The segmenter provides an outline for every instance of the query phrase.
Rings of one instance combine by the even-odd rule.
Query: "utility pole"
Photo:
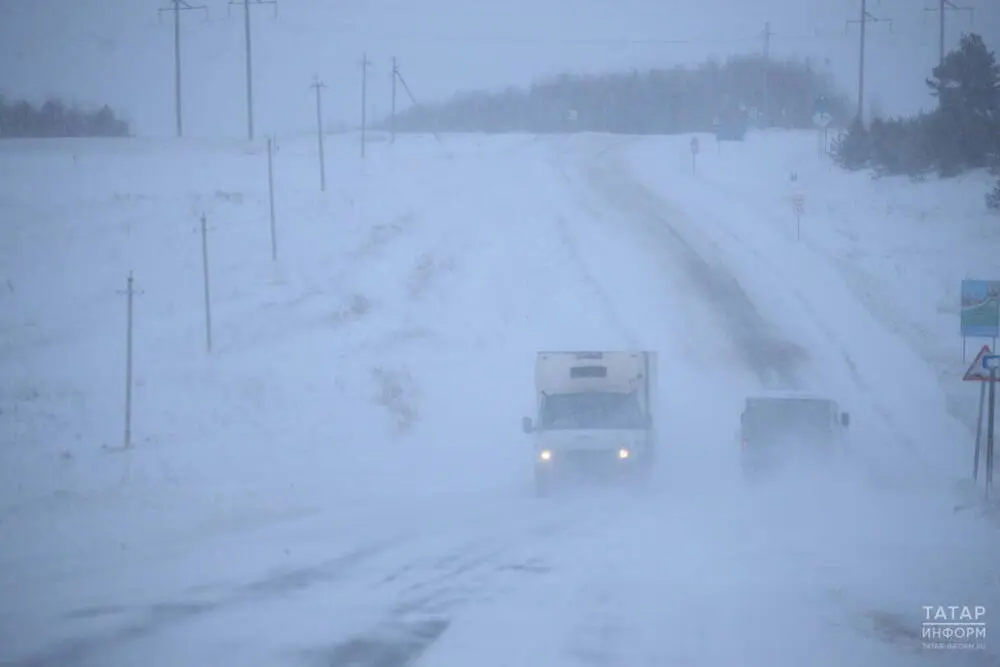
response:
[[[175,71],[175,103],[176,133],[178,138],[183,137],[182,92],[181,28],[180,17],[182,11],[203,10],[207,16],[207,7],[202,5],[193,6],[184,0],[172,0],[172,7],[158,9],[158,19],[166,10],[174,13],[174,49]]]
[[[322,89],[326,87],[324,83],[316,76],[310,87],[315,89],[316,103],[317,129],[318,142],[321,191],[325,191],[325,169],[324,144],[322,114],[321,93]]]
[[[392,59],[392,69],[391,78],[392,82],[391,87],[391,103],[390,126],[390,130],[391,134],[390,143],[394,143],[396,136],[396,86],[398,75],[398,64],[395,55]]]
[[[764,116],[763,126],[766,127],[770,125],[770,109],[769,80],[770,54],[770,42],[772,34],[771,25],[771,21],[766,21],[763,34],[764,41],[763,56],[763,107],[762,111]]]
[[[403,87],[404,92],[406,93],[411,102],[414,107],[418,107],[419,105],[405,79],[402,75],[398,67],[397,66],[395,77]],[[439,144],[443,144],[441,137],[436,133],[438,132],[432,130],[432,135]]]
[[[884,22],[888,23],[891,31],[891,19],[885,19],[877,18],[867,11],[867,4],[866,0],[861,0],[860,18],[857,20],[851,20],[847,21],[847,26],[856,23],[860,25],[859,67],[858,74],[858,103],[857,120],[862,123],[864,119],[863,109],[864,107],[864,85],[865,63],[866,29],[867,23],[875,23]]]
[[[244,38],[245,44],[247,115],[248,139],[253,142],[254,136],[253,93],[252,58],[251,5],[273,5],[277,15],[277,0],[242,0],[244,12]],[[230,0],[229,7],[238,2],[240,0]]]
[[[367,114],[367,72],[371,63],[367,58],[366,53],[363,53],[361,64],[362,73],[361,80],[361,130],[360,134],[361,140],[361,158],[365,157],[366,136]]]
[[[132,394],[133,362],[133,317],[134,283],[133,274],[130,270],[127,280],[127,325],[126,348],[126,376],[125,399],[125,421],[123,446],[127,449],[131,444],[131,416]]]
[[[205,317],[206,349],[210,354],[212,350],[212,326],[211,309],[209,259],[208,248],[208,232],[206,215],[202,214],[200,220],[202,247],[203,271],[204,295]]]
[[[272,251],[272,261],[277,261],[278,256],[277,251],[276,224],[273,169],[274,141],[273,137],[268,137],[267,142],[267,161],[268,181],[269,203],[269,213]]]
[[[132,388],[133,384],[133,310],[134,296],[143,292],[135,290],[132,270],[127,277],[126,291],[121,292],[127,296],[126,307],[126,361],[125,384],[125,408],[123,449],[129,449],[131,445]]]
[[[945,17],[947,11],[964,11],[969,12],[970,23],[974,22],[974,8],[968,7],[960,7],[955,5],[949,0],[939,0],[939,6],[936,8],[925,8],[925,11],[935,12],[939,12],[939,64],[943,63],[945,56]]]

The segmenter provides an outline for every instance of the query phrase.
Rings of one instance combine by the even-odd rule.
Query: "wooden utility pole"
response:
[[[864,121],[864,86],[865,64],[866,31],[867,23],[878,23],[883,22],[888,23],[891,31],[891,19],[887,19],[877,18],[867,11],[867,4],[866,0],[861,0],[860,17],[858,20],[853,20],[847,21],[848,26],[855,23],[860,25],[859,61],[858,78],[858,98],[857,119],[860,123]]]
[[[242,0],[244,15],[245,68],[246,82],[247,131],[249,140],[253,141],[255,132],[254,125],[253,102],[253,81],[252,48],[251,5],[273,5],[277,14],[277,0]],[[240,0],[230,0],[229,7]]]
[[[969,13],[970,23],[974,22],[974,9],[970,7],[960,7],[955,5],[949,0],[940,0],[937,8],[925,8],[925,11],[935,12],[939,12],[939,64],[944,62],[945,54],[945,19],[947,11],[964,11]]]
[[[770,125],[770,102],[769,79],[770,57],[770,43],[772,34],[771,25],[771,21],[766,21],[763,34],[764,43],[762,68],[763,70],[763,106],[762,111],[764,120],[762,126],[766,127]]]
[[[327,86],[316,76],[310,87],[315,90],[317,127],[317,133],[319,153],[319,163],[321,191],[325,191],[325,168],[324,145],[321,94],[321,90]]]
[[[158,10],[158,18],[165,10],[174,13],[174,49],[175,71],[175,104],[176,136],[179,138],[183,136],[182,86],[181,28],[181,11],[203,10],[207,16],[207,7],[202,5],[192,6],[184,0],[172,0],[172,6],[168,8],[162,8]]]
[[[212,350],[212,328],[211,305],[210,278],[208,244],[208,232],[206,215],[202,214],[200,220],[200,225],[202,245],[203,273],[205,319],[206,348],[210,354]]]
[[[126,297],[126,358],[125,381],[125,405],[123,449],[131,449],[132,419],[133,360],[133,327],[134,319],[133,314],[134,296],[143,292],[135,290],[133,272],[130,271],[127,278],[126,289],[122,292]]]
[[[269,212],[271,239],[272,255],[272,261],[277,261],[278,257],[277,246],[275,203],[274,183],[273,170],[273,159],[275,144],[273,137],[268,137],[267,142],[267,161],[269,204]]]
[[[360,153],[362,158],[365,158],[367,115],[367,74],[370,63],[365,52],[362,57],[361,66],[362,71],[361,82],[361,118],[360,141]]]

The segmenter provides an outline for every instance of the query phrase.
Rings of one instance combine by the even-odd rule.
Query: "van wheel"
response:
[[[541,498],[547,497],[551,495],[551,483],[547,476],[536,473],[534,480],[534,493],[536,497]]]
[[[635,488],[642,490],[647,489],[650,485],[650,481],[652,474],[652,465],[648,462],[643,462],[643,464],[631,472],[631,481]]]

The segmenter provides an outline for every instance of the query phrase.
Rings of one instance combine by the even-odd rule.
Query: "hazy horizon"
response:
[[[820,67],[828,66],[843,90],[854,97],[857,82],[858,26],[845,23],[859,18],[859,0],[761,0],[735,12],[730,1],[712,0],[682,8],[632,0],[586,2],[566,14],[557,3],[528,2],[480,3],[477,9],[453,0],[436,0],[431,6],[409,7],[397,0],[374,0],[363,6],[334,7],[322,0],[283,1],[252,9],[256,134],[311,130],[316,112],[308,85],[316,74],[328,85],[324,100],[326,119],[356,125],[360,116],[360,59],[365,51],[372,63],[369,72],[369,114],[378,118],[390,111],[390,58],[398,57],[401,71],[419,102],[441,100],[457,92],[518,86],[565,71],[594,72],[696,63],[714,57],[763,52],[765,22],[772,22],[771,57],[812,57]],[[73,4],[49,0],[0,0],[4,20],[0,24],[0,95],[37,102],[51,95],[86,106],[107,104],[132,122],[136,134],[157,136],[174,134],[174,71],[172,13],[156,11],[171,6],[169,1],[84,0]],[[207,21],[201,12],[184,12],[182,37],[185,133],[189,136],[241,137],[246,135],[245,74],[242,2],[190,1],[208,6]],[[873,102],[887,115],[908,114],[934,104],[923,81],[938,58],[938,14],[908,0],[868,0],[871,14],[893,21],[869,26],[866,108]],[[968,0],[961,5],[975,8],[974,24],[968,11],[948,13],[946,45],[952,49],[964,31],[979,32],[995,52],[1000,34],[1000,2]],[[399,90],[400,109],[408,104],[404,92]]]

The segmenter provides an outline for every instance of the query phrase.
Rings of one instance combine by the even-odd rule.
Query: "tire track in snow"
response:
[[[356,549],[314,562],[273,569],[243,582],[200,585],[177,597],[140,605],[106,605],[69,610],[66,619],[103,620],[104,629],[61,641],[32,654],[3,664],[13,667],[53,667],[72,664],[83,667],[124,663],[120,655],[140,655],[154,647],[159,636],[185,627],[236,612],[274,609],[276,605],[297,605],[322,589],[334,602],[334,617],[348,617],[356,611],[351,599],[378,610],[382,599],[387,604],[379,622],[365,630],[331,643],[295,651],[288,657],[297,664],[348,665],[355,667],[400,667],[411,663],[424,649],[446,630],[458,609],[478,598],[548,572],[546,545],[576,526],[592,523],[595,517],[575,517],[572,512],[515,517],[514,525],[460,540],[445,532],[427,546],[424,535],[415,528],[386,539],[359,545]],[[198,647],[185,646],[184,651],[197,651]]]
[[[810,300],[797,290],[792,290],[791,294],[802,308],[810,314],[811,320],[819,326],[827,340],[838,350],[854,384],[860,389],[867,392],[868,385],[860,374],[856,363],[829,326],[821,318]],[[701,220],[707,220],[717,232],[730,238],[738,248],[750,256],[766,269],[783,285],[794,285],[794,281],[787,276],[765,255],[730,227],[723,224],[713,215],[707,215]],[[727,190],[726,199],[735,199],[740,201],[744,210],[756,210],[759,204],[751,201],[740,192]],[[623,170],[630,171],[630,167],[623,164],[622,155],[617,155],[617,162]],[[770,220],[773,216],[768,214],[764,217]],[[781,229],[780,225],[775,222],[775,227]],[[811,245],[807,239],[806,245]]]
[[[572,527],[579,527],[578,523],[568,523],[568,516],[531,524],[525,540],[494,539],[473,541],[457,550],[430,555],[425,558],[406,562],[383,577],[378,586],[392,585],[400,592],[398,601],[389,608],[380,622],[363,632],[323,647],[309,649],[301,655],[306,665],[356,667],[403,667],[414,664],[429,647],[446,632],[460,608],[493,593],[506,582],[520,582],[526,578],[544,575],[550,570],[540,544],[562,536]]]
[[[580,590],[578,604],[584,611],[566,649],[568,655],[581,665],[588,667],[616,667],[621,664],[627,639],[625,629],[625,621],[621,613],[623,602],[607,580],[599,579],[592,582],[587,582]]]
[[[799,370],[808,357],[803,348],[785,338],[769,323],[765,321],[739,283],[727,270],[708,261],[671,221],[684,219],[683,214],[628,174],[620,165],[601,158],[610,151],[606,148],[597,158],[591,157],[583,172],[589,188],[602,197],[606,204],[639,226],[640,231],[673,253],[696,288],[711,306],[747,367],[753,371],[762,385],[796,389],[802,386]]]
[[[160,602],[134,609],[123,607],[84,609],[73,611],[70,615],[79,618],[125,614],[129,614],[131,618],[113,630],[63,641],[24,660],[11,663],[17,667],[56,667],[64,665],[100,665],[106,663],[103,654],[127,644],[148,638],[173,626],[230,608],[255,604],[292,593],[322,583],[331,583],[348,575],[352,569],[386,549],[389,543],[374,543],[328,559],[318,564],[272,572],[238,586],[212,599],[184,599]]]
[[[577,242],[570,230],[567,220],[562,215],[555,217],[555,226],[563,245],[568,252],[570,260],[579,272],[588,288],[597,299],[605,313],[606,317],[621,334],[630,348],[637,349],[641,347],[636,336],[624,323],[618,314],[612,300],[599,282],[590,270],[581,253]]]

